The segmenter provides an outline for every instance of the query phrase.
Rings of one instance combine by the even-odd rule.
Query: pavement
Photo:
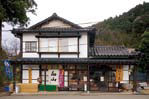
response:
[[[130,95],[149,95],[149,92],[144,91],[142,92],[83,92],[79,91],[81,92],[77,91],[68,91],[70,92],[66,91],[54,92],[40,91],[41,92],[33,93],[14,93],[2,92],[0,93],[0,97],[3,96],[11,96],[9,95],[14,96],[93,96],[108,95],[127,95],[125,96]]]
[[[69,91],[52,92],[48,92],[44,91],[43,92],[31,93],[14,93],[10,95],[15,96],[73,96],[77,95],[82,96],[92,96],[107,95],[142,95],[139,93],[134,92],[136,93],[133,92],[85,92],[71,91],[67,92]],[[143,95],[145,95],[144,93]]]
[[[0,97],[0,99],[149,99],[149,95],[107,95],[101,94],[103,95],[91,96],[87,96],[73,95],[65,95],[61,96],[57,95],[53,96],[45,96],[47,95],[41,96],[6,96]]]

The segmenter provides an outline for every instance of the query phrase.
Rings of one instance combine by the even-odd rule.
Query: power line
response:
[[[78,25],[89,24],[95,24],[99,22],[86,22],[84,23],[78,23]]]

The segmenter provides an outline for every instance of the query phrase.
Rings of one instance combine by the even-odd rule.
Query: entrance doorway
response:
[[[69,72],[68,73],[67,78],[68,76],[68,90],[71,91],[83,91],[84,89],[84,87],[87,82],[87,77],[88,71],[87,70],[87,66],[83,65],[69,65],[69,67],[68,65],[66,69],[65,67],[65,71]]]
[[[90,66],[90,90],[93,91],[99,91],[103,92],[112,91],[117,91],[115,77],[116,79],[116,75],[115,68],[111,66],[103,65],[99,65],[101,66]]]

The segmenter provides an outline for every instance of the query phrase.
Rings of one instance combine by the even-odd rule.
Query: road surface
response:
[[[149,99],[149,95],[102,95],[90,96],[86,96],[74,95],[70,95],[64,96],[66,95],[61,95],[55,96],[57,95],[49,96],[50,95],[46,96],[47,95],[42,96],[38,95],[39,96],[6,96],[0,97],[0,99]]]

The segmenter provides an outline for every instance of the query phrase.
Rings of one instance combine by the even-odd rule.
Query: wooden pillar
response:
[[[80,50],[80,46],[79,41],[80,43],[79,38],[78,36],[77,41],[77,53],[78,51],[77,56],[79,59]],[[78,34],[79,36],[79,31]]]
[[[21,63],[20,72],[20,80],[21,84],[22,82],[23,74],[22,76],[23,72],[23,65]]]
[[[138,91],[136,90],[137,88],[137,66],[134,66],[133,75],[133,91]]]
[[[130,67],[131,67],[129,63],[129,70],[128,68],[129,78],[129,85],[130,83]]]
[[[19,51],[20,54],[21,59],[23,55],[23,38],[21,33],[20,40],[20,53]]]
[[[29,75],[29,83],[32,83],[32,68],[30,68],[28,69]]]
[[[79,72],[77,68],[77,65],[73,65],[75,66],[75,72],[77,76],[77,85],[79,86],[80,79],[79,74]],[[79,92],[79,87],[77,89]]]
[[[39,68],[39,77],[43,77],[42,76],[42,68],[41,67],[42,65],[40,63]],[[41,79],[42,79],[43,78],[41,78]]]
[[[15,91],[16,83],[16,65],[13,65],[13,91]]]
[[[68,64],[66,64],[68,75],[68,90],[69,92],[70,82],[69,76],[70,72],[70,67],[68,70]]]
[[[88,73],[87,82],[87,91],[90,91],[90,68],[89,64],[87,64],[88,68],[88,72],[86,73]]]
[[[44,69],[44,87],[45,89],[44,90],[46,91],[46,74],[47,66],[45,66]]]

